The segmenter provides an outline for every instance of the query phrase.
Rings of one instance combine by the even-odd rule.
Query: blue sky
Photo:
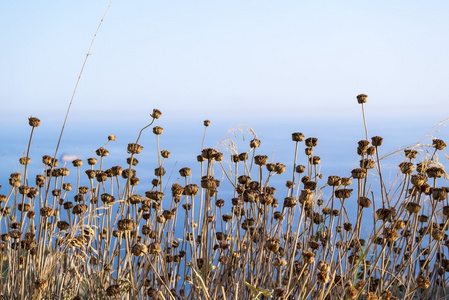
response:
[[[153,1],[116,1],[105,18],[86,66],[68,121],[100,123],[109,118],[125,121],[146,119],[153,107],[161,108],[165,118],[176,120],[224,120],[232,124],[306,119],[332,123],[337,120],[354,118],[360,120],[360,109],[354,97],[361,92],[369,95],[367,113],[372,120],[395,122],[426,119],[430,126],[448,116],[449,40],[449,2],[445,1]],[[5,0],[0,2],[0,80],[2,84],[0,97],[3,107],[0,113],[0,125],[4,126],[33,115],[49,121],[62,122],[64,115],[89,44],[109,1],[19,1]]]

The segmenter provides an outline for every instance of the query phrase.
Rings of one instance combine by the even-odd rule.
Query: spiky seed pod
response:
[[[76,215],[80,215],[86,213],[88,210],[88,206],[85,204],[78,204],[74,206],[72,210],[72,213]]]
[[[159,168],[155,168],[154,174],[156,175],[154,176],[164,176],[166,173],[165,169],[162,167],[157,167]]]
[[[153,126],[153,133],[156,135],[161,135],[163,132],[163,128],[159,126],[155,126],[154,128]]]
[[[432,142],[433,147],[434,147],[438,150],[442,150],[447,146],[445,142],[443,140],[439,139],[433,139],[433,144]]]
[[[133,194],[135,195],[131,195],[128,199],[131,205],[132,204],[138,204],[142,202],[143,200],[142,196],[137,194]]]
[[[107,174],[104,172],[101,171],[96,174],[96,178],[98,182],[103,182],[107,180],[108,178]]]
[[[95,178],[98,171],[96,170],[86,170],[85,172],[88,178],[89,179],[93,179]]]
[[[315,259],[314,260],[315,256],[315,253],[314,253],[310,251],[303,251],[302,253],[302,257],[305,264],[310,264],[314,263]]]
[[[302,133],[298,132],[294,132],[293,134],[292,132],[292,141],[298,142],[302,142],[303,141],[305,137]]]
[[[39,187],[43,187],[45,184],[45,176],[41,175],[36,175],[36,179],[35,181],[37,186]]]
[[[22,212],[26,212],[30,210],[31,209],[31,205],[27,203],[19,203],[18,206],[18,210]]]
[[[360,168],[365,169],[373,169],[375,166],[375,161],[371,159],[364,159],[360,160]]]
[[[269,172],[273,172],[275,169],[275,163],[268,163],[267,162],[266,167]]]
[[[349,189],[343,188],[345,189],[339,189],[335,190],[335,197],[336,197],[340,199],[346,199],[350,197],[353,190],[354,189]]]
[[[55,211],[52,207],[42,207],[40,210],[40,215],[43,217],[52,217],[54,215]]]
[[[137,166],[139,162],[137,158],[133,157],[128,157],[126,160],[126,161],[128,165]]]
[[[106,193],[102,193],[104,194],[101,194],[100,198],[102,202],[106,205],[108,205],[114,202],[116,198],[111,195]]]
[[[184,191],[185,195],[189,196],[193,196],[197,195],[199,191],[199,187],[195,184],[189,184],[184,187]]]
[[[187,167],[183,167],[185,168],[182,168],[179,170],[180,176],[184,177],[188,177],[191,176],[191,169]]]
[[[418,191],[421,193],[423,193],[427,195],[430,195],[431,189],[430,185],[426,183],[424,183],[424,184],[418,187]]]
[[[131,178],[135,176],[136,176],[136,170],[132,169],[131,170],[129,169],[125,169],[124,171],[123,169],[121,176],[122,174],[122,178],[126,179]]]
[[[29,193],[30,191],[30,187],[22,185],[23,186],[19,186],[19,192],[21,195],[25,195]]]
[[[98,160],[96,159],[98,158],[89,158],[87,159],[88,165],[92,166],[96,165]]]
[[[419,287],[423,289],[425,289],[429,288],[431,283],[429,279],[423,275],[419,275],[416,279],[416,282]]]
[[[410,162],[403,162],[399,164],[400,171],[404,174],[411,174],[414,170],[414,164]]]
[[[361,168],[356,168],[351,171],[351,174],[354,179],[362,179],[366,178],[367,174],[366,170]]]
[[[432,196],[434,200],[438,201],[442,201],[446,199],[447,197],[447,192],[445,188],[433,188],[432,191]]]
[[[134,177],[130,178],[130,185],[132,186],[136,186],[140,183],[140,179],[137,177]]]
[[[327,184],[330,186],[337,186],[341,185],[341,177],[334,175],[332,175],[328,177]]]
[[[144,147],[136,143],[129,143],[127,147],[127,152],[131,154],[137,154],[141,153],[141,152],[143,148]]]
[[[444,175],[445,171],[442,168],[438,167],[431,167],[426,170],[426,172],[428,177],[431,178],[440,178]]]
[[[366,154],[370,156],[373,156],[376,152],[376,147],[372,146],[371,146],[366,150]]]
[[[310,137],[306,139],[305,140],[305,145],[308,147],[316,147],[318,143],[318,139],[314,137]]]
[[[365,94],[360,94],[355,98],[357,98],[357,102],[360,104],[368,103],[367,102],[367,98],[369,97]]]
[[[357,147],[359,155],[360,155],[359,151],[360,152],[362,153],[360,154],[366,154],[368,149],[370,145],[370,142],[366,140],[362,140],[358,141],[358,149]]]
[[[262,166],[267,164],[268,162],[268,156],[264,155],[256,155],[254,158],[254,163],[257,165]]]
[[[368,208],[370,207],[372,203],[370,199],[366,197],[360,196],[358,199],[358,205],[359,205],[364,208]]]
[[[136,256],[140,257],[144,256],[147,252],[148,250],[146,245],[142,243],[137,243],[135,244],[134,244],[131,250],[131,253]]]
[[[129,231],[133,230],[136,225],[136,223],[134,220],[130,219],[122,219],[118,221],[117,226],[118,230],[123,231]]]
[[[300,174],[305,172],[306,168],[304,165],[298,165],[299,166],[296,166],[295,170],[297,173],[301,173]]]

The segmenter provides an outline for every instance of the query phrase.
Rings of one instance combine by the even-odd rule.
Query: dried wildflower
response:
[[[373,169],[375,166],[375,161],[371,159],[364,159],[360,160],[360,168],[365,169]]]
[[[55,211],[52,207],[42,207],[40,210],[40,215],[43,217],[52,217],[54,215]]]
[[[420,173],[421,174],[415,174],[411,176],[411,183],[416,187],[422,186],[423,184],[427,182],[427,177],[425,175]]]
[[[141,153],[141,152],[143,148],[144,147],[136,143],[129,143],[127,147],[127,152],[131,154],[137,154]]]
[[[354,179],[361,179],[366,178],[367,174],[366,170],[361,168],[356,168],[351,171],[351,174]]]
[[[224,222],[228,222],[232,220],[232,215],[228,214],[223,214],[222,218]]]
[[[312,147],[308,147],[304,149],[305,154],[306,156],[310,156],[313,155],[313,149]]]
[[[275,253],[279,250],[280,244],[280,239],[276,237],[273,237],[268,239],[265,244],[265,247],[272,252]]]
[[[305,264],[310,264],[314,263],[315,253],[314,253],[310,251],[303,251],[302,254],[303,260]]]
[[[383,237],[389,242],[395,242],[399,237],[398,231],[393,228],[384,228],[383,233]]]
[[[408,149],[404,149],[404,153],[406,158],[413,159],[417,158],[417,154],[419,153],[415,150]]]
[[[431,167],[426,170],[426,172],[428,177],[431,178],[440,178],[444,175],[445,171],[444,172],[443,168],[437,167]]]
[[[41,122],[39,118],[35,117],[29,117],[28,120],[29,125],[32,127],[37,127],[39,126]]]
[[[152,115],[151,113],[150,116],[154,119],[159,119],[162,114],[160,110],[158,109],[153,109]]]
[[[189,184],[184,187],[184,191],[185,195],[189,196],[193,196],[197,195],[199,191],[199,187],[195,184]]]
[[[369,97],[365,94],[360,94],[355,98],[357,98],[357,102],[360,104],[367,103],[367,97]]]
[[[439,241],[443,240],[444,238],[444,232],[442,230],[438,229],[434,229],[431,234],[434,240]]]
[[[356,299],[358,294],[358,290],[355,288],[350,286],[346,288],[345,293],[346,299]]]
[[[328,177],[327,185],[328,184],[330,186],[337,186],[341,185],[341,177],[334,175],[332,175]]]
[[[155,126],[154,128],[153,126],[153,133],[156,135],[161,135],[163,132],[163,128],[159,126]]]
[[[105,157],[109,155],[109,151],[103,147],[100,147],[100,148],[96,150],[96,154],[101,157]]]
[[[260,140],[256,139],[254,139],[250,141],[250,148],[254,149],[259,147],[261,143]]]
[[[29,157],[22,157],[19,159],[19,163],[22,165],[26,165],[30,164],[31,160]]]
[[[286,168],[286,166],[285,165],[280,163],[276,163],[275,168],[275,170],[274,170],[277,174],[281,174],[285,172]]]
[[[47,288],[48,284],[48,282],[44,279],[43,279],[40,278],[35,280],[34,285],[36,289],[36,290],[41,291],[45,290]]]
[[[302,133],[298,132],[294,132],[293,134],[292,132],[292,141],[298,142],[302,142],[303,141],[305,137]]]
[[[254,158],[254,163],[257,165],[262,166],[267,164],[268,160],[268,156],[264,155],[256,155]]]
[[[362,196],[361,195],[358,199],[358,203],[361,207],[365,208],[369,208],[370,207],[372,203],[370,199],[366,197]]]
[[[402,173],[405,174],[411,174],[414,170],[414,164],[410,162],[403,162],[399,164],[399,167]]]
[[[341,184],[346,187],[352,184],[352,179],[348,177],[342,177],[341,180]]]
[[[429,279],[423,275],[419,275],[416,279],[416,282],[419,287],[423,289],[425,289],[429,288],[431,283]]]
[[[321,158],[318,156],[314,156],[310,158],[309,157],[309,162],[313,165],[317,165],[321,163]]]
[[[383,142],[383,138],[379,136],[375,136],[371,138],[371,141],[373,142],[371,142],[373,146],[377,147],[381,146]]]
[[[350,197],[353,190],[354,189],[349,189],[343,188],[345,189],[339,189],[335,190],[335,197],[336,197],[340,199],[346,199]]]
[[[160,243],[154,242],[153,244],[152,242],[149,246],[148,252],[151,254],[157,254],[161,252],[162,251]]]
[[[114,285],[110,285],[106,290],[106,292],[107,296],[111,297],[115,297],[118,296],[121,292],[121,290],[120,285],[116,284]]]
[[[137,243],[135,244],[134,244],[131,250],[131,253],[136,256],[140,257],[145,255],[146,254],[148,250],[146,245],[142,243]]]
[[[396,211],[395,210],[392,206],[391,208],[381,208],[376,211],[376,215],[378,219],[385,221],[390,221],[393,217]]]
[[[434,200],[438,201],[442,201],[446,199],[447,197],[447,192],[445,188],[433,188],[432,191],[432,196]]]
[[[129,231],[133,230],[136,225],[136,222],[131,219],[122,219],[118,221],[117,226],[118,230],[123,231]]]
[[[108,205],[114,202],[116,198],[111,195],[106,193],[103,193],[100,197],[101,201],[106,205]]]
[[[297,173],[301,173],[300,174],[305,172],[306,168],[304,165],[298,165],[299,166],[296,166],[295,170]]]
[[[318,262],[317,269],[323,272],[329,272],[331,267],[330,263],[326,262],[322,260]]]
[[[305,189],[312,190],[312,191],[316,189],[317,185],[317,182],[313,181],[308,181],[304,183],[304,187]],[[291,186],[294,187],[294,186],[295,185]]]
[[[73,214],[78,215],[86,213],[88,210],[88,206],[85,204],[78,204],[73,207],[72,212]]]
[[[305,145],[308,147],[316,147],[318,143],[318,139],[314,137],[310,137],[306,139],[305,140]]]
[[[439,139],[433,139],[433,141],[432,145],[438,150],[442,150],[447,146],[445,142],[443,140]]]

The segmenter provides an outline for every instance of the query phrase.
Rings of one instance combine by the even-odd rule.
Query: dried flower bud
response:
[[[254,158],[254,162],[255,164],[260,166],[265,165],[267,164],[268,160],[268,156],[264,155],[256,155]]]
[[[295,170],[297,173],[301,173],[300,174],[305,172],[306,168],[304,165],[298,165],[299,166],[296,166]]]
[[[426,172],[428,177],[431,178],[440,178],[444,175],[445,171],[442,168],[438,167],[431,167],[426,170]]]
[[[366,178],[367,173],[365,169],[360,168],[356,168],[351,171],[351,174],[354,179],[361,179]]]
[[[110,134],[108,137],[108,141],[115,141],[116,140],[116,136],[114,134]]]
[[[408,149],[404,149],[404,153],[406,158],[413,159],[417,158],[417,154],[419,153],[415,150]]]
[[[96,150],[96,154],[101,157],[105,157],[109,155],[109,151],[103,147],[100,148]]]
[[[305,140],[305,145],[308,147],[316,147],[318,143],[318,139],[314,137],[310,137],[306,139]]]
[[[353,190],[354,189],[348,189],[344,188],[346,189],[339,189],[335,190],[335,197],[336,197],[340,199],[346,199],[350,197]]]
[[[167,157],[168,159],[170,155],[170,151],[166,150],[161,150],[161,155],[162,157],[167,159]]]
[[[87,160],[89,165],[92,166],[96,165],[97,161],[97,159],[95,158],[88,158]]]
[[[153,109],[153,112],[150,116],[155,119],[159,119],[162,114],[160,110],[156,109]]]
[[[254,148],[254,149],[259,147],[261,143],[260,140],[256,139],[254,139],[250,141],[250,148]]]
[[[405,174],[411,174],[414,170],[414,164],[410,162],[403,162],[399,164],[399,167],[402,173]]]
[[[371,138],[372,142],[372,145],[376,147],[377,147],[381,146],[383,142],[383,138],[379,136],[375,136]]]

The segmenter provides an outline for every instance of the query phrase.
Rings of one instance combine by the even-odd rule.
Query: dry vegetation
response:
[[[319,173],[320,157],[314,154],[319,140],[299,133],[292,133],[293,164],[271,163],[266,155],[256,154],[261,141],[252,139],[247,150],[239,153],[232,146],[226,155],[212,148],[206,148],[195,158],[200,166],[198,175],[188,168],[180,168],[178,179],[169,180],[163,165],[170,156],[170,151],[158,149],[163,128],[156,126],[151,129],[156,136],[155,179],[150,183],[139,183],[137,158],[142,150],[138,140],[128,145],[127,165],[104,168],[108,155],[107,144],[96,150],[97,157],[73,161],[73,166],[58,166],[58,160],[50,155],[42,157],[42,174],[28,174],[30,152],[21,158],[22,172],[10,174],[9,186],[2,187],[0,214],[2,276],[0,284],[3,299],[334,299],[445,299],[449,267],[447,230],[449,211],[447,174],[438,159],[446,145],[441,139],[433,139],[433,145],[419,145],[404,151],[403,161],[399,164],[397,181],[385,184],[382,175],[379,155],[383,139],[378,136],[359,141],[355,148],[361,164],[349,174],[337,174],[324,179]],[[272,186],[269,179],[284,173],[286,186]],[[233,197],[221,199],[220,187],[233,187]],[[33,117],[28,120],[32,129],[30,140],[41,121]],[[362,219],[371,221],[369,234],[362,230]],[[356,215],[349,215],[345,207],[357,204]],[[298,151],[306,151],[307,161],[297,161]],[[70,172],[76,172],[78,180],[71,182],[65,180]],[[151,126],[162,114],[155,109],[152,115]],[[366,101],[366,95],[359,95],[357,99],[362,106]]]

